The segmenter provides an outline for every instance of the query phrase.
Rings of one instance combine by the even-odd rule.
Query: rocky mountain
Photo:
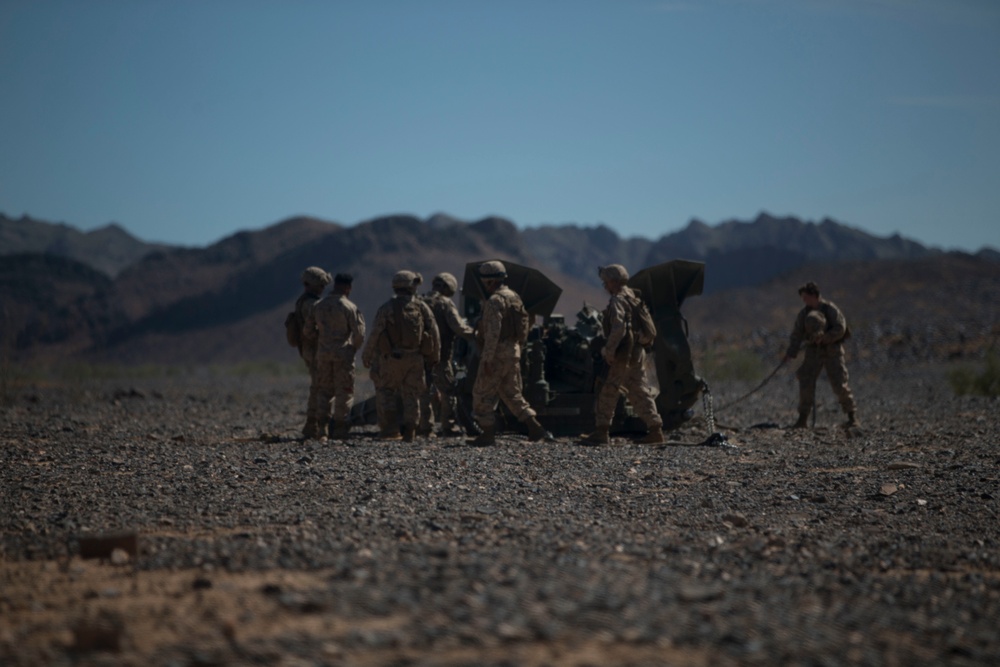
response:
[[[56,224],[35,220],[25,216],[15,220],[0,213],[0,255],[35,253],[74,259],[112,277],[116,276],[125,268],[135,263],[148,254],[167,247],[163,244],[147,243],[135,238],[117,224],[111,224],[89,232],[83,232],[64,224]]]
[[[762,212],[753,222],[728,221],[712,227],[695,219],[685,228],[654,241],[639,238],[623,239],[607,227],[583,228],[572,226],[546,227],[525,230],[523,234],[541,262],[580,277],[592,275],[598,264],[613,261],[632,267],[644,267],[679,258],[706,262],[714,268],[706,274],[706,294],[734,287],[759,284],[807,262],[876,259],[908,259],[922,257],[940,252],[898,235],[884,238],[826,219],[819,223],[805,222],[793,217],[777,218]]]
[[[881,238],[826,220],[818,224],[763,215],[748,223],[728,222],[713,228],[696,221],[682,230],[655,240],[620,237],[608,227],[584,228],[569,225],[521,230],[498,216],[469,223],[441,213],[424,220],[405,215],[384,216],[348,227],[314,218],[294,217],[260,230],[239,232],[201,249],[144,244],[112,226],[103,232],[108,237],[132,239],[137,259],[125,264],[119,246],[93,243],[93,237],[67,227],[26,219],[0,218],[0,318],[5,352],[18,358],[58,359],[68,357],[131,362],[194,363],[295,358],[284,342],[281,322],[300,291],[299,274],[309,264],[356,275],[353,297],[369,319],[390,293],[389,278],[400,267],[419,271],[427,278],[446,270],[461,278],[467,262],[497,257],[540,268],[564,290],[558,309],[570,320],[585,302],[602,304],[607,300],[596,277],[596,266],[620,261],[633,270],[678,257],[706,261],[706,295],[689,302],[693,324],[730,332],[748,331],[768,317],[782,323],[797,310],[793,283],[803,275],[828,276],[853,298],[865,293],[858,306],[868,306],[870,284],[883,285],[882,298],[899,310],[899,296],[911,299],[907,291],[940,290],[943,275],[932,267],[949,265],[949,276],[973,270],[988,276],[998,264],[986,255],[960,259],[899,237]],[[870,274],[890,265],[903,276],[894,284],[876,283]],[[702,317],[699,304],[714,304]],[[844,276],[870,276],[853,283]],[[942,313],[960,301],[941,305]]]

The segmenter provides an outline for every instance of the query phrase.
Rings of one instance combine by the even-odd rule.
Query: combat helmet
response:
[[[434,277],[432,281],[432,288],[434,288],[449,296],[453,295],[457,292],[458,286],[457,279],[451,273],[443,272]]]
[[[392,288],[395,290],[405,290],[412,294],[415,293],[416,287],[422,282],[422,278],[419,273],[407,270],[402,270],[395,273],[392,279]]]
[[[478,268],[481,279],[501,279],[506,278],[507,275],[506,268],[502,262],[495,260],[491,260],[482,263]]]
[[[826,328],[827,322],[826,318],[822,312],[818,310],[811,310],[806,316],[804,322],[804,329],[807,341],[823,334]]]
[[[301,282],[307,286],[320,289],[324,288],[332,282],[330,274],[321,268],[316,266],[311,266],[304,270],[301,276]]]
[[[613,281],[624,284],[629,280],[629,275],[625,267],[619,264],[613,264],[611,265],[598,267],[598,276],[604,281]]]

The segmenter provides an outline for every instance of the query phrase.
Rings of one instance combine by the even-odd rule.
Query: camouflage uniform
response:
[[[620,395],[624,394],[637,414],[646,424],[649,432],[636,441],[642,444],[663,444],[662,419],[656,407],[654,397],[645,377],[645,352],[643,345],[652,341],[641,340],[643,331],[633,331],[637,308],[645,309],[643,302],[627,285],[629,274],[621,264],[598,267],[598,274],[611,297],[602,317],[602,324],[605,341],[601,354],[608,367],[608,371],[595,401],[595,431],[581,437],[584,444],[601,445],[610,443],[610,428]],[[645,336],[656,335],[651,331],[646,331]],[[656,328],[651,323],[648,328]]]
[[[479,265],[479,276],[497,286],[483,306],[483,313],[477,325],[477,335],[480,339],[479,367],[472,389],[472,411],[483,433],[469,443],[477,445],[490,445],[495,442],[497,405],[501,399],[517,420],[528,426],[528,440],[553,439],[535,417],[535,412],[524,398],[521,389],[521,347],[525,342],[505,333],[511,329],[512,318],[520,318],[524,304],[516,292],[500,282],[508,275],[504,263],[493,260]]]
[[[317,392],[315,413],[318,427],[322,430],[328,428],[332,409],[334,426],[338,430],[330,435],[346,438],[354,394],[355,374],[355,356],[365,337],[365,322],[362,314],[344,294],[335,291],[316,303],[307,319],[305,330],[307,338],[316,341]]]
[[[408,440],[412,438],[420,418],[419,396],[426,391],[425,362],[437,363],[440,352],[440,338],[433,314],[428,306],[414,294],[420,275],[401,270],[393,277],[393,285],[396,295],[380,307],[376,314],[371,333],[364,346],[362,360],[367,368],[375,368],[372,378],[376,388],[376,404],[380,424],[389,428],[395,421],[397,399],[401,399],[403,437]],[[403,331],[406,321],[398,322],[396,314],[412,303],[420,310],[421,325],[420,340],[415,340],[408,346],[403,339],[415,337],[417,332]],[[396,439],[396,433],[383,432],[381,436]]]
[[[825,369],[832,389],[845,413],[853,418],[856,408],[855,400],[848,385],[848,371],[846,366],[843,342],[849,334],[845,316],[832,302],[821,299],[817,308],[804,307],[797,315],[786,354],[786,358],[796,358],[800,347],[805,347],[805,358],[796,373],[800,388],[798,409],[801,423],[812,409],[815,397],[816,383],[821,371]],[[821,331],[810,332],[818,321],[826,325]],[[816,316],[817,312],[822,315],[822,320]]]
[[[320,434],[319,423],[317,419],[318,393],[318,380],[316,360],[317,339],[306,334],[306,323],[315,305],[320,299],[325,288],[331,281],[330,274],[318,267],[309,267],[303,273],[301,278],[305,291],[296,301],[294,311],[297,322],[301,323],[299,353],[307,367],[310,377],[310,385],[307,409],[306,422],[302,432],[305,438],[313,438]]]
[[[418,432],[430,432],[430,416],[433,394],[437,394],[439,405],[439,423],[443,435],[455,433],[455,416],[457,403],[453,362],[455,339],[459,336],[472,339],[475,333],[460,315],[450,295],[457,291],[457,280],[450,273],[442,273],[435,277],[434,282],[435,290],[424,297],[434,315],[441,338],[441,351],[439,361],[430,367],[428,389],[421,403],[421,420]]]
[[[624,394],[633,408],[649,429],[662,428],[663,423],[655,404],[653,393],[646,380],[644,367],[645,351],[639,343],[634,341],[631,326],[632,309],[640,300],[629,287],[623,286],[619,292],[611,296],[608,306],[602,315],[606,339],[602,354],[608,365],[608,372],[597,396],[595,412],[595,423],[598,428],[607,428],[611,425],[620,394]]]

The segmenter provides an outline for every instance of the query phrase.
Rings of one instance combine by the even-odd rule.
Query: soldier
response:
[[[482,316],[477,325],[477,336],[480,340],[480,360],[473,388],[473,413],[483,433],[467,443],[479,446],[494,445],[496,428],[495,415],[498,400],[502,400],[515,417],[527,426],[529,441],[552,440],[551,436],[538,421],[535,412],[522,395],[522,381],[520,371],[520,355],[530,327],[529,317],[520,297],[504,283],[506,276],[506,267],[500,261],[487,261],[479,266],[479,272],[484,288],[490,296],[483,306]]]
[[[440,338],[433,314],[427,304],[416,297],[416,289],[421,281],[419,274],[403,270],[393,275],[392,284],[395,295],[377,310],[372,332],[365,344],[362,356],[363,365],[367,368],[377,365],[377,377],[372,379],[376,384],[376,406],[383,429],[395,423],[397,399],[402,401],[402,432],[381,430],[382,439],[412,441],[420,416],[419,397],[426,389],[425,364],[437,363],[440,353]]]
[[[595,410],[595,431],[582,437],[582,443],[598,445],[610,443],[610,428],[620,394],[624,394],[647,427],[648,433],[636,442],[643,444],[663,444],[662,419],[656,407],[653,394],[646,380],[644,367],[645,353],[644,345],[650,345],[652,340],[639,340],[633,326],[635,309],[646,308],[639,297],[626,285],[629,278],[627,271],[622,265],[615,264],[597,269],[605,289],[611,296],[607,307],[603,313],[602,323],[605,341],[601,354],[608,367],[607,376],[597,395]]]
[[[805,358],[796,373],[799,383],[798,419],[792,428],[806,428],[808,417],[814,405],[816,385],[820,372],[825,369],[832,389],[847,417],[846,428],[859,426],[854,398],[848,384],[848,372],[845,361],[843,342],[850,334],[845,317],[834,303],[821,298],[818,284],[810,281],[797,290],[804,304],[796,319],[784,359],[790,361],[796,357],[801,346],[805,346]]]
[[[341,440],[348,438],[350,413],[353,403],[355,376],[355,356],[365,337],[365,324],[363,315],[349,299],[353,284],[353,277],[349,274],[338,274],[333,279],[333,291],[316,303],[306,321],[304,332],[307,339],[315,341],[316,347],[317,384],[316,431],[320,437],[325,436],[328,429],[331,438]],[[333,424],[329,424],[332,406]]]
[[[436,392],[440,406],[439,415],[439,435],[444,436],[454,436],[462,434],[455,419],[457,404],[454,367],[452,359],[456,337],[460,336],[470,341],[474,341],[474,332],[460,315],[452,299],[458,288],[457,280],[452,274],[446,272],[436,275],[432,282],[432,290],[425,298],[434,315],[441,339],[441,349],[439,361],[431,367],[429,375],[430,385],[421,406],[421,418],[417,433],[421,435],[429,435],[431,431],[430,416],[431,394]]]
[[[302,432],[305,439],[312,439],[320,435],[317,419],[318,397],[318,382],[316,360],[317,347],[315,338],[308,337],[305,332],[306,322],[316,303],[321,297],[324,290],[331,282],[331,276],[324,270],[314,265],[304,270],[300,278],[305,291],[296,301],[294,310],[291,316],[291,322],[286,322],[286,326],[290,325],[298,328],[298,350],[309,371],[310,377],[310,386],[307,407],[306,421]]]

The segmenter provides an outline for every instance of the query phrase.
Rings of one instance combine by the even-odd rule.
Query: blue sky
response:
[[[300,213],[349,225],[393,212],[425,217],[441,211],[469,221],[498,214],[523,227],[550,224],[608,225],[623,236],[661,237],[697,218],[708,223],[753,219],[760,211],[818,221],[826,217],[883,236],[896,232],[930,245],[971,250],[1000,244],[1000,3],[990,0],[471,0],[111,1],[3,0],[0,11],[0,211],[91,229],[115,221],[143,240],[202,246],[242,229],[257,229]]]

